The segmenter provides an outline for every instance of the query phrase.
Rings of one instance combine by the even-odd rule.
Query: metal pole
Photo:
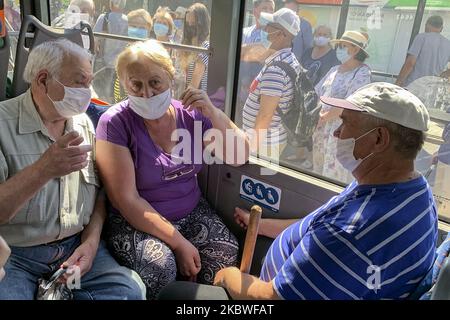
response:
[[[345,31],[346,25],[349,9],[350,4],[350,0],[343,0],[342,3],[340,12],[340,16],[338,26],[337,35],[336,33],[336,38],[340,38]]]
[[[420,31],[420,28],[422,21],[427,0],[419,0],[414,21],[412,30],[409,44],[408,48],[411,46],[416,36]]]

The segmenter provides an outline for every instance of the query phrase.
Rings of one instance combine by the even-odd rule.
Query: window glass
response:
[[[412,31],[418,0],[409,0],[405,1],[395,0],[388,1],[384,0],[380,0],[376,5],[363,5],[368,1],[358,0],[351,0],[346,25],[346,30],[360,30],[368,33],[370,41],[367,50],[370,55],[366,62],[374,71],[397,75],[400,71],[409,44],[410,36]],[[391,79],[378,79],[392,82],[395,80]]]
[[[432,187],[439,213],[441,218],[450,222],[450,101],[450,86],[448,80],[450,76],[446,75],[444,78],[429,76],[423,77],[416,80],[409,85],[414,92],[422,99],[429,109],[432,122],[432,126],[428,136],[428,143],[425,144],[419,164],[428,167],[430,162],[435,164],[428,170],[429,174],[428,181]],[[446,51],[444,43],[450,39],[450,3],[445,0],[428,0],[425,9],[419,33],[423,36],[425,34],[439,39],[438,42],[442,47],[441,56],[436,57],[437,60],[445,59],[435,63],[441,65],[446,64],[448,70],[448,52],[446,62],[445,57]],[[436,17],[443,22],[442,30],[439,36],[437,30],[429,30],[426,25],[433,22]]]
[[[345,98],[364,85],[376,81],[396,82],[396,78],[404,64],[410,43],[418,4],[418,0],[375,0],[370,2],[363,0],[351,0],[346,21],[341,21],[341,25],[345,23],[345,31],[359,31],[363,49],[368,55],[362,53],[360,61],[357,65],[349,67],[341,63],[346,57],[335,51],[336,47],[332,45],[323,51],[333,53],[334,63],[321,58],[313,59],[312,53],[322,52],[314,41],[314,48],[295,57],[306,70],[319,96],[327,96],[337,98]],[[282,127],[278,109],[272,106],[273,116],[267,120],[268,115],[261,111],[271,107],[263,97],[281,95],[278,105],[283,111],[284,96],[292,94],[286,81],[279,75],[265,71],[264,67],[273,57],[274,52],[266,49],[260,35],[255,15],[259,14],[258,9],[253,7],[253,1],[246,1],[245,27],[243,31],[238,92],[235,117],[235,122],[248,131],[252,128],[265,128],[269,130]],[[406,83],[402,84],[422,99],[429,110],[431,118],[430,130],[415,163],[417,169],[426,176],[434,191],[442,220],[450,218],[450,113],[450,89],[449,82],[442,78],[427,77],[412,84]],[[300,148],[287,145],[285,140],[278,143],[276,152],[270,151],[265,155],[282,165],[331,181],[344,185],[353,180],[353,176],[336,160],[337,140],[332,134],[340,126],[339,110],[320,104],[321,114],[311,139]],[[339,0],[300,0],[298,11],[299,16],[308,21],[313,31],[320,25],[330,26],[333,39],[338,29],[341,8]],[[449,1],[429,0],[426,9],[420,32],[424,32],[426,20],[433,15],[440,15],[444,22],[442,37],[450,38]],[[436,47],[428,48],[436,56],[430,59],[450,59],[450,49],[445,44],[449,41],[442,39],[442,49],[436,52]],[[269,32],[268,40],[277,41],[270,34],[277,31],[270,27],[264,30]],[[304,38],[308,37],[308,28],[301,28],[300,37]],[[275,1],[274,11],[284,6],[282,1]],[[343,45],[341,52],[349,52],[351,46]],[[445,65],[440,67],[441,72],[446,70]],[[322,68],[326,69],[324,73],[317,72]],[[289,61],[286,53],[282,59]],[[292,44],[295,53],[295,37]],[[264,157],[258,148],[259,156]],[[259,10],[267,11],[267,7]],[[426,64],[422,62],[419,68]]]
[[[173,89],[173,96],[178,98],[188,85],[207,90],[209,47],[210,17],[212,0],[174,0],[170,1],[156,0],[82,0],[63,1],[53,0],[49,2],[53,26],[58,27],[70,28],[77,24],[79,20],[87,21],[92,27],[94,32],[134,38],[149,39],[149,38],[168,43],[188,45],[204,49],[200,51],[193,51],[168,48],[169,53],[172,57],[176,71]],[[113,103],[123,100],[127,95],[120,83],[115,70],[115,62],[119,54],[127,45],[129,41],[96,36],[96,48],[94,64],[94,90],[100,99]]]
[[[313,28],[322,25],[326,25],[330,27],[333,32],[333,36],[336,36],[335,31],[337,30],[338,26],[341,7],[340,5],[331,6],[325,4],[333,4],[333,0],[323,1],[319,6],[320,1],[309,1],[301,0],[300,5],[299,15],[303,18],[309,21]],[[314,3],[316,4],[309,4]]]
[[[10,52],[10,60],[8,70],[8,78],[12,79],[14,63],[17,45],[18,35],[20,28],[21,24],[20,5],[19,0],[4,0],[4,10],[6,26],[7,31],[10,38],[11,45]]]

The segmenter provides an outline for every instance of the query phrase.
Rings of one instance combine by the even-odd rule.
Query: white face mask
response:
[[[139,115],[145,119],[153,120],[161,118],[168,109],[171,103],[172,96],[171,95],[171,90],[170,88],[160,94],[147,98],[133,96],[129,95],[129,104],[131,109]]]
[[[350,60],[353,57],[348,53],[348,49],[344,47],[342,48],[337,48],[336,51],[336,55],[338,60],[343,64]]]
[[[354,150],[357,139],[358,140],[377,129],[376,127],[357,138],[341,139],[338,138],[336,150],[336,159],[340,162],[342,166],[350,172],[355,171],[359,165],[369,157],[373,155],[373,152],[369,154],[369,155],[362,159],[355,159],[354,154]]]
[[[62,117],[66,118],[70,118],[76,115],[86,112],[91,100],[91,90],[88,88],[76,88],[64,86],[61,82],[55,78],[53,79],[64,87],[64,95],[63,100],[58,101],[54,101],[47,95],[47,96],[53,103],[56,110]]]

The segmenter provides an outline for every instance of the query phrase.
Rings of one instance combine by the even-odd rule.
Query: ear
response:
[[[388,129],[384,127],[380,127],[375,130],[377,135],[376,139],[377,139],[373,149],[374,154],[375,153],[379,153],[383,152],[389,148],[390,148],[392,140],[390,133]]]
[[[48,71],[44,69],[44,70],[39,71],[35,79],[36,84],[37,88],[41,89],[47,93],[48,87],[48,81],[50,78]]]

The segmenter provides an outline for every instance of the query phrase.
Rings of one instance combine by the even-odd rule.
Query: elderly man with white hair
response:
[[[24,74],[24,79],[32,85],[27,92],[17,97],[0,103],[0,233],[11,247],[11,255],[5,266],[6,276],[0,284],[0,300],[13,299],[34,299],[40,278],[45,278],[61,268],[72,270],[72,274],[67,273],[60,280],[72,285],[73,299],[143,299],[145,290],[139,277],[127,268],[119,266],[109,253],[100,237],[105,216],[104,197],[98,194],[99,181],[95,171],[94,130],[92,123],[84,113],[90,103],[91,93],[89,87],[93,76],[90,56],[84,49],[65,39],[42,43],[32,50]]]

